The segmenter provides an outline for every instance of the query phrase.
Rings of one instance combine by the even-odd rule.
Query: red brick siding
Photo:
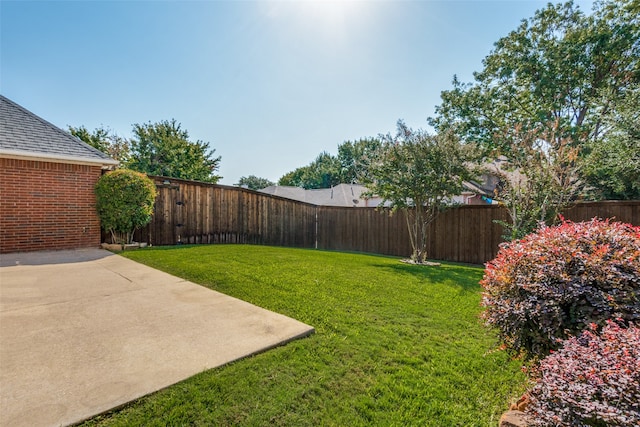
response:
[[[95,211],[95,198],[93,190],[95,183],[101,174],[100,166],[79,165],[0,158],[0,253],[27,251],[67,249],[93,247],[99,247],[101,237],[99,220]]]

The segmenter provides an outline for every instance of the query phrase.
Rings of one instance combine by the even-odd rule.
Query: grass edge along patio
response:
[[[204,372],[183,382],[141,399],[123,408],[88,421],[83,425],[297,425],[377,425],[478,426],[496,425],[501,413],[525,390],[526,380],[519,361],[510,360],[504,352],[496,351],[496,337],[479,322],[482,267],[445,263],[436,268],[403,264],[397,258],[373,255],[247,245],[199,245],[153,248],[125,253],[124,256],[314,326],[317,332],[312,336],[214,370]]]

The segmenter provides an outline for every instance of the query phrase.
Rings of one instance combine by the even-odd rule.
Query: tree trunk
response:
[[[425,210],[424,206],[420,204],[416,204],[413,211],[415,213],[411,216],[411,208],[405,208],[405,213],[412,251],[411,260],[417,263],[423,263],[427,260],[426,237],[428,222],[426,217],[425,219]]]

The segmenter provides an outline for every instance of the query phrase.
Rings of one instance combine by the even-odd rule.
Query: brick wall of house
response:
[[[0,158],[0,253],[98,247],[101,239],[100,224],[95,209],[94,185],[101,174],[101,166],[93,166]]]

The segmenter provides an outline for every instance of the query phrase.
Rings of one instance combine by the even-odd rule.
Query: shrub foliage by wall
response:
[[[120,169],[103,175],[98,181],[95,187],[97,212],[100,218],[102,228],[111,233],[113,243],[130,243],[135,230],[149,223],[152,217],[156,195],[155,183],[144,174],[125,169]]]

